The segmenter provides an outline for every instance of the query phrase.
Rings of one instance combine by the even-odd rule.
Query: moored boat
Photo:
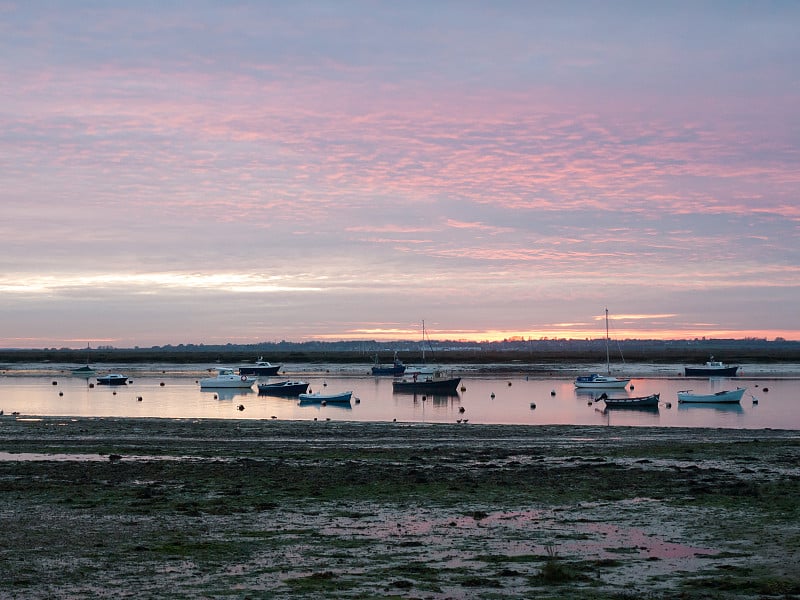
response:
[[[608,310],[606,307],[605,312],[606,335],[605,339],[606,355],[607,375],[601,375],[597,373],[593,373],[587,376],[578,376],[574,382],[576,388],[599,389],[604,388],[608,389],[625,388],[630,381],[630,378],[619,378],[611,375],[609,348],[609,337]]]
[[[274,365],[267,361],[263,361],[263,357],[259,357],[259,360],[252,365],[241,365],[238,370],[239,375],[271,376],[277,374],[282,365]]]
[[[96,370],[88,365],[72,369],[71,368],[71,373],[73,376],[84,377],[90,377],[96,375]]]
[[[309,383],[301,381],[291,381],[287,380],[283,381],[270,383],[258,383],[258,390],[260,395],[285,396],[297,396],[307,392]]]
[[[235,374],[233,368],[220,368],[217,375],[213,377],[204,378],[200,380],[200,387],[203,388],[251,388],[256,379],[252,376]]]
[[[734,390],[725,390],[710,394],[694,394],[691,389],[677,392],[678,402],[681,403],[739,403],[745,391],[745,388],[737,388]]]
[[[425,365],[416,365],[406,366],[405,370],[404,375],[409,376],[417,375],[419,377],[431,377],[435,374],[438,369],[437,367]]]
[[[406,368],[402,361],[397,358],[397,353],[395,352],[392,364],[382,364],[379,362],[379,358],[377,354],[375,355],[374,364],[371,369],[372,375],[390,375],[395,376],[403,374]]]
[[[657,408],[659,403],[660,394],[656,393],[648,396],[611,398],[607,396],[604,392],[598,397],[596,401],[602,400],[607,408]]]
[[[394,392],[423,393],[450,395],[456,395],[461,378],[457,377],[448,378],[442,377],[421,377],[413,376],[413,377],[394,380],[392,383]]]
[[[349,404],[352,396],[352,391],[344,391],[346,392],[334,393],[323,393],[319,392],[307,393],[303,393],[299,394],[300,403],[309,403],[320,404],[324,403],[329,404]]]
[[[422,326],[421,359],[421,364],[417,365],[406,365],[404,375],[408,376],[427,377],[433,377],[436,372],[440,370],[438,366],[430,365],[426,364],[426,343],[430,348],[431,353],[433,353],[433,348],[426,334],[425,323],[423,319]]]
[[[685,366],[685,376],[721,377],[731,377],[736,376],[739,368],[738,366],[727,365],[720,361],[715,361],[712,355],[709,360],[702,366]]]
[[[590,375],[577,377],[574,383],[575,387],[591,389],[593,388],[602,389],[625,388],[630,381],[630,378],[618,378],[613,376],[594,373]]]
[[[116,373],[112,373],[103,376],[97,377],[97,383],[101,385],[123,385],[127,384],[128,378],[126,375]]]
[[[82,377],[90,377],[96,375],[96,370],[89,365],[89,356],[91,348],[89,344],[87,344],[87,358],[86,365],[72,369],[71,370],[71,374],[75,376]]]

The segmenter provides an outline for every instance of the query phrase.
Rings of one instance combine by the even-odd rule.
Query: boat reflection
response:
[[[678,403],[678,411],[693,410],[702,410],[733,414],[745,413],[743,407],[738,403],[715,403],[711,402],[707,403],[691,402],[693,403]]]
[[[577,396],[584,399],[598,399],[603,394],[611,395],[612,394],[616,397],[623,397],[630,394],[628,389],[603,389],[597,388],[593,389],[589,388],[575,388],[574,391]]]
[[[640,405],[611,405],[605,406],[602,410],[603,412],[616,411],[635,411],[643,413],[652,413],[657,414],[659,411],[659,406],[657,405],[650,406]]]
[[[443,394],[437,393],[437,395],[417,393],[410,393],[406,392],[399,395],[403,397],[411,398],[413,403],[417,404],[421,402],[430,402],[433,406],[443,407],[455,403],[454,401],[461,400],[457,392],[452,394]]]
[[[217,388],[213,389],[202,389],[201,393],[209,395],[213,395],[214,399],[223,400],[231,400],[238,397],[254,394],[253,390],[250,388]]]
[[[297,401],[297,406],[305,411],[314,410],[320,413],[323,409],[328,410],[338,410],[351,411],[353,406],[349,403],[323,403],[316,401],[301,400]]]

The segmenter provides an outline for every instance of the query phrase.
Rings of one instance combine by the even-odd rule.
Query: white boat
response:
[[[630,381],[630,378],[620,378],[611,376],[609,350],[608,315],[608,308],[605,309],[606,332],[606,353],[607,375],[601,375],[596,373],[586,376],[581,376],[577,377],[574,383],[575,387],[580,388],[625,388]]]
[[[128,378],[126,375],[116,373],[112,373],[103,376],[97,377],[97,383],[101,385],[123,385],[127,384]]]
[[[327,394],[319,392],[307,393],[299,394],[299,399],[301,403],[305,403],[348,404],[350,403],[352,395],[352,391],[346,391],[346,392]]]
[[[710,394],[695,394],[690,390],[679,391],[677,395],[679,403],[739,403],[745,391],[745,388],[738,388],[734,390],[726,390]]]
[[[437,368],[433,366],[420,365],[418,366],[407,366],[405,370],[404,375],[411,376],[416,375],[419,377],[432,377],[437,373]]]
[[[200,380],[200,387],[203,388],[251,388],[257,379],[255,376],[241,375],[236,374],[232,368],[220,368],[217,375],[214,377],[204,378]]]
[[[590,375],[577,377],[574,383],[575,387],[580,388],[600,388],[604,389],[625,388],[630,381],[630,378],[618,378],[613,376],[594,373]]]

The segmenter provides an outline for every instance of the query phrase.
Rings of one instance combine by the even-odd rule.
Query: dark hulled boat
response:
[[[126,385],[128,381],[128,377],[125,375],[116,373],[113,373],[97,377],[97,383],[100,385],[109,385],[113,386],[118,385]]]
[[[605,404],[606,408],[646,408],[650,409],[654,408],[658,409],[660,394],[657,393],[648,396],[636,397],[621,397],[615,398],[609,397],[604,393],[596,400],[602,400]]]
[[[301,381],[288,381],[258,384],[258,389],[259,395],[284,396],[284,397],[297,396],[306,392],[310,383]]]
[[[708,361],[702,366],[685,366],[685,376],[720,377],[731,377],[736,376],[739,367],[726,365],[719,361],[715,361],[712,355]]]
[[[392,364],[380,364],[378,355],[375,356],[375,362],[371,369],[372,375],[388,375],[397,376],[402,375],[405,371],[406,367],[402,361],[397,358],[397,353],[395,353],[394,359]]]
[[[456,395],[458,386],[461,380],[459,377],[449,378],[419,378],[415,377],[411,378],[400,379],[393,381],[393,392],[424,393],[446,395]]]
[[[239,375],[270,376],[277,374],[282,365],[274,365],[267,361],[263,361],[263,357],[260,357],[256,363],[252,365],[239,366]]]

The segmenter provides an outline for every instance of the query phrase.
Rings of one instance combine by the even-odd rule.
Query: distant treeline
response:
[[[146,348],[118,348],[104,347],[88,349],[51,348],[37,349],[0,349],[0,363],[40,362],[82,363],[127,363],[160,362],[182,364],[219,362],[232,363],[252,362],[260,357],[274,363],[371,363],[377,354],[381,362],[390,362],[395,352],[401,360],[410,363],[421,363],[422,349],[419,341],[389,342],[368,341],[350,342],[284,342],[245,345],[171,345]],[[748,339],[712,339],[708,340],[627,340],[611,343],[612,362],[703,363],[712,355],[718,360],[730,363],[800,362],[800,341]],[[472,363],[477,364],[513,363],[546,364],[567,361],[604,362],[606,349],[604,339],[589,340],[543,340],[488,342],[434,341],[425,345],[426,361],[442,364]]]

